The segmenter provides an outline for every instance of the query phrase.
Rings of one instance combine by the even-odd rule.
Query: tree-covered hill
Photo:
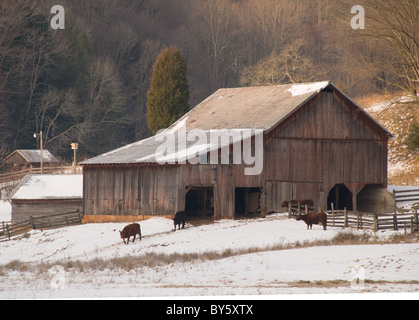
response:
[[[411,93],[419,86],[418,28],[419,0],[361,0],[357,3],[365,7],[367,28],[356,30],[351,27],[353,2],[346,0],[80,0],[63,0],[59,2],[65,8],[65,29],[54,30],[51,26],[53,0],[15,0],[0,2],[0,159],[15,149],[36,148],[39,141],[33,138],[33,133],[43,130],[44,146],[56,155],[71,159],[70,142],[78,142],[80,158],[95,155],[150,135],[146,117],[147,92],[150,88],[152,69],[157,57],[163,49],[172,46],[179,48],[187,65],[191,108],[219,88],[304,81],[331,80],[347,93],[355,97],[403,88]]]

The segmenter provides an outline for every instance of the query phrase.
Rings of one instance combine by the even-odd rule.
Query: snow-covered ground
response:
[[[408,244],[327,246],[292,248],[296,244],[332,239],[343,230],[330,228],[325,232],[321,226],[314,226],[312,231],[306,231],[306,225],[280,214],[276,214],[263,219],[226,220],[195,227],[189,224],[185,230],[172,232],[172,221],[162,218],[154,218],[141,223],[143,240],[123,245],[118,232],[126,224],[91,224],[44,231],[34,230],[28,236],[15,240],[0,243],[0,265],[10,265],[0,269],[0,298],[148,297],[159,296],[269,295],[319,293],[397,292],[419,292],[419,243]],[[91,261],[95,259],[105,259],[139,257],[150,259],[150,253],[169,255],[197,253],[196,257],[182,262],[160,263],[123,268],[101,267],[76,267],[74,261]],[[355,232],[383,239],[393,236],[394,231],[378,232],[352,230]],[[229,252],[226,258],[198,258],[224,252]],[[358,284],[352,281],[357,277],[367,280]],[[38,265],[48,262],[48,266]]]
[[[6,201],[0,200],[0,222],[5,221],[11,221],[11,206],[10,202]]]

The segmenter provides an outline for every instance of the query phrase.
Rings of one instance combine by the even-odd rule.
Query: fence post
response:
[[[397,214],[396,211],[393,217],[393,222],[394,230],[398,230],[397,219]]]
[[[347,228],[348,226],[348,213],[346,207],[344,209],[344,227]]]
[[[378,214],[379,213],[375,212],[373,218],[373,224],[374,232],[377,232],[379,229],[378,218]]]
[[[36,228],[34,218],[32,215],[30,218],[31,225],[32,227],[32,229],[36,230]]]
[[[6,225],[6,229],[8,237],[9,241],[11,237],[10,235],[9,226],[10,225]]]
[[[414,228],[414,218],[412,215],[411,220],[411,234],[413,234],[415,229]]]
[[[412,234],[417,230],[419,226],[418,221],[418,217],[419,215],[417,209],[416,212],[411,218],[411,232]]]

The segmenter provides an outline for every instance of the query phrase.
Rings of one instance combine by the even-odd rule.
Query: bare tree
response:
[[[263,1],[257,0],[250,0],[245,3],[245,8],[241,17],[242,23],[245,27],[247,33],[255,36],[255,42],[256,48],[260,49],[262,58],[274,52],[274,53],[278,53],[282,50],[284,45],[288,42],[290,36],[293,30],[293,25],[290,20],[292,19],[292,13],[296,10],[295,1],[285,0],[286,1],[267,0]]]
[[[34,111],[35,115],[36,132],[43,131],[43,143],[46,148],[60,152],[68,148],[69,143],[72,142],[76,134],[77,120],[80,114],[78,108],[78,100],[75,92],[73,89],[65,90],[58,90],[54,88],[50,88],[43,96],[40,104],[38,104]]]
[[[263,60],[254,66],[244,68],[241,80],[241,84],[245,85],[254,86],[270,85],[292,83],[297,83],[313,81],[319,74],[313,61],[309,55],[304,54],[303,47],[304,47],[302,39],[298,39],[283,49],[280,54],[273,53],[271,56]]]
[[[203,0],[201,1],[197,1],[198,9],[204,23],[202,30],[204,36],[204,40],[207,51],[207,55],[211,62],[210,67],[211,81],[213,89],[223,85],[222,77],[225,66],[225,60],[227,60],[227,54],[232,45],[234,34],[233,30],[234,12],[233,8],[229,0]]]
[[[380,72],[376,72],[375,77],[379,80],[408,91],[418,97],[419,83],[419,0],[369,0],[364,2],[367,13],[367,25],[366,32],[369,37],[385,45],[387,52],[385,64],[385,68],[379,66]]]
[[[95,154],[106,151],[106,150],[120,145],[122,141],[118,141],[119,128],[129,121],[124,113],[124,107],[125,97],[121,90],[121,84],[119,80],[112,61],[105,59],[96,59],[89,68],[88,75],[87,85],[84,91],[82,101],[81,118],[78,122],[77,127],[77,138],[79,142],[84,143],[87,152]]]

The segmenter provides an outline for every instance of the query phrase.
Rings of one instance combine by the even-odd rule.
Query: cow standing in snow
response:
[[[309,213],[306,215],[299,214],[296,218],[297,221],[303,220],[307,225],[307,230],[312,229],[312,225],[315,224],[322,224],[324,230],[327,230],[327,214],[323,212],[319,212],[321,213]]]
[[[120,232],[121,239],[123,239],[124,244],[128,244],[129,242],[130,237],[133,236],[133,242],[135,241],[137,233],[139,236],[141,242],[141,228],[139,224],[135,223],[133,224],[127,225],[122,231],[118,231]],[[125,240],[125,239],[128,239],[126,243]]]
[[[181,211],[176,213],[173,220],[174,220],[174,230],[172,231],[176,231],[176,230],[177,225],[179,230],[180,230],[180,226],[182,223],[182,229],[184,229],[185,228],[186,214],[184,211]]]

